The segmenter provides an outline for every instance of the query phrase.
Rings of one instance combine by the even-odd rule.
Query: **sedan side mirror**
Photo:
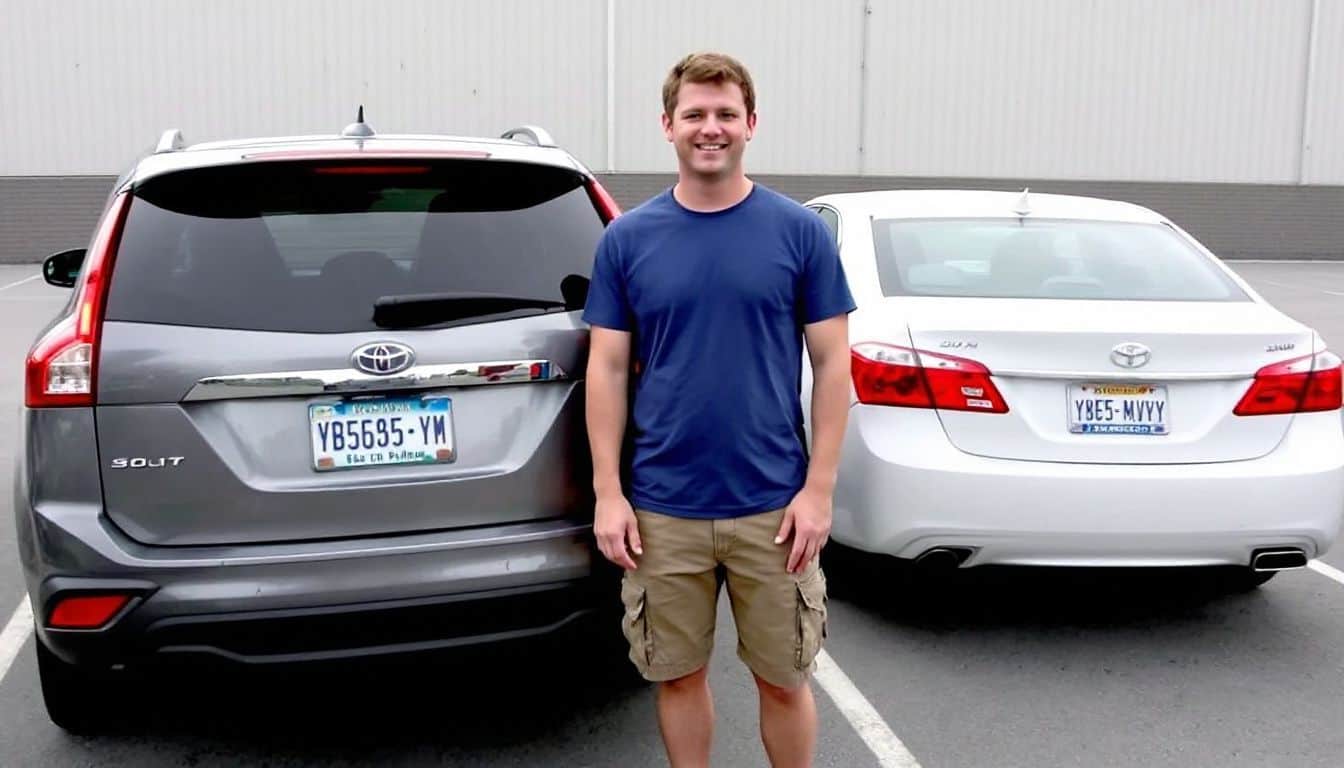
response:
[[[86,249],[72,249],[57,253],[47,258],[43,264],[43,275],[46,282],[51,285],[59,287],[73,287],[77,281],[86,253]]]

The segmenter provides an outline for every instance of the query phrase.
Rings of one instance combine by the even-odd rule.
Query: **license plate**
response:
[[[428,464],[452,462],[456,458],[450,398],[376,398],[309,405],[311,447],[314,469],[322,471],[404,464]]]
[[[1169,414],[1166,386],[1135,384],[1072,384],[1068,386],[1069,428],[1071,433],[1090,434],[1162,435],[1168,434]]]

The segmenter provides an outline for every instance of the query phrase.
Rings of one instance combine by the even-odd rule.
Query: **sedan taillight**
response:
[[[1258,371],[1251,386],[1234,410],[1234,415],[1243,416],[1281,414],[1335,410],[1341,408],[1341,358],[1331,352],[1324,351],[1317,354],[1300,357],[1267,366]]]
[[[868,404],[992,413],[1007,413],[1009,409],[991,378],[991,373],[985,366],[972,360],[875,342],[864,342],[851,348],[851,373],[859,402]]]

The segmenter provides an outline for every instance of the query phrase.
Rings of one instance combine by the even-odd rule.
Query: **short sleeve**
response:
[[[608,227],[599,242],[596,252],[588,296],[582,319],[590,325],[623,331],[633,330],[634,323],[625,282],[625,275],[616,238],[612,228]]]
[[[829,231],[819,217],[811,216],[814,221],[809,221],[804,233],[803,310],[803,323],[809,324],[854,311],[856,306],[848,286],[836,244]]]

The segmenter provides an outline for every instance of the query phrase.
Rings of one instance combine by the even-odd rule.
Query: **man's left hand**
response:
[[[775,540],[776,544],[786,543],[792,532],[793,542],[786,569],[790,574],[800,571],[817,556],[828,539],[832,521],[832,500],[830,494],[820,492],[804,487],[793,499],[785,510],[781,527]]]

